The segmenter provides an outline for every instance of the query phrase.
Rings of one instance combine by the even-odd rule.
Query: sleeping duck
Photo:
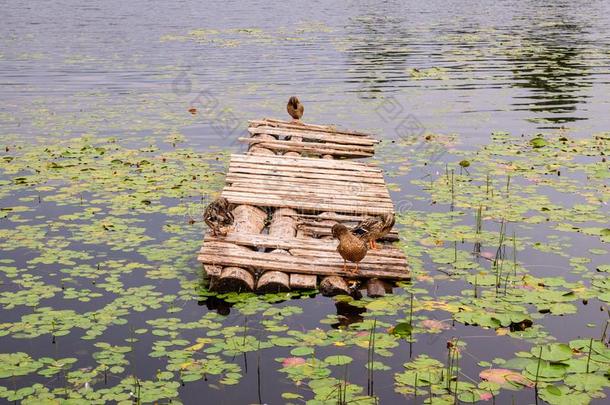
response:
[[[218,234],[225,235],[227,234],[228,227],[233,224],[234,218],[230,208],[231,208],[227,199],[223,197],[219,197],[210,203],[206,208],[203,216],[205,222],[212,231],[213,236],[217,236]]]
[[[296,96],[291,96],[287,104],[287,111],[289,115],[293,118],[293,123],[301,123],[300,120],[302,118],[304,111],[304,107]]]
[[[367,218],[359,223],[354,230],[355,233],[363,235],[367,235],[371,248],[376,250],[376,240],[380,239],[389,233],[395,224],[395,214],[392,212],[388,212],[376,217]]]

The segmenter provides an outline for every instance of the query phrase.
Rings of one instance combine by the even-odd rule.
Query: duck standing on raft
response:
[[[367,253],[370,245],[374,249],[376,248],[375,241],[389,233],[393,226],[395,221],[395,217],[394,213],[388,213],[377,217],[367,218],[351,229],[340,223],[335,224],[332,228],[332,236],[340,241],[336,249],[344,260],[344,271],[347,271],[346,261],[354,262],[356,265],[353,273],[358,273],[358,263],[363,260]]]
[[[293,123],[302,124],[301,119],[304,113],[304,107],[296,96],[291,96],[287,104],[287,111],[289,115],[293,118]]]

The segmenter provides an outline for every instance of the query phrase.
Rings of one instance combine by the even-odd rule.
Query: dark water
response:
[[[505,131],[515,135],[561,130],[575,138],[587,137],[610,128],[610,7],[607,1],[578,2],[570,1],[425,1],[392,1],[374,2],[353,0],[345,2],[315,1],[304,4],[281,2],[110,1],[95,3],[60,1],[40,3],[3,1],[0,28],[0,137],[21,142],[51,144],[67,138],[114,136],[137,145],[177,132],[183,134],[188,145],[199,151],[244,150],[235,140],[244,133],[247,119],[284,116],[284,100],[296,93],[304,103],[306,122],[333,123],[349,128],[372,131],[385,141],[426,132],[456,135],[462,149],[474,149],[488,142],[491,131]],[[282,403],[281,393],[292,388],[274,359],[287,353],[276,349],[232,359],[241,366],[244,377],[236,387],[197,381],[180,388],[180,400],[185,403]],[[529,350],[530,344],[478,328],[456,324],[453,329],[410,346],[404,342],[387,361],[394,371],[379,372],[375,390],[384,404],[406,400],[393,390],[393,373],[412,355],[424,353],[443,359],[445,341],[455,335],[468,342],[471,358],[463,370],[474,377],[477,359],[508,358],[520,350]],[[81,368],[89,365],[91,343],[73,332],[52,345],[47,337],[26,340],[0,337],[1,352],[22,351],[34,357],[78,357]],[[579,316],[544,318],[544,328],[563,342],[581,336],[586,323],[603,323],[608,316],[596,304],[579,306]],[[319,297],[276,305],[300,305],[304,312],[287,320],[291,328],[308,331],[322,326],[319,320],[337,312],[333,300]],[[560,275],[570,279],[565,260],[528,249],[520,258],[538,276]],[[144,335],[133,357],[143,378],[151,378],[164,363],[147,355],[154,336]],[[424,287],[433,295],[459,295],[466,283],[440,280]],[[184,321],[199,319],[209,308],[194,299],[186,303],[178,316]],[[145,316],[134,311],[128,322],[135,329],[146,326],[145,320],[169,315],[163,310],[147,310]],[[88,311],[100,307],[100,301],[78,304],[51,298],[44,305]],[[395,201],[403,200],[410,181],[421,174],[412,173],[391,179],[404,189],[392,193]],[[2,312],[2,322],[15,322],[33,309],[22,305]],[[596,243],[584,236],[574,241],[570,254],[583,256]],[[71,211],[49,204],[32,214],[52,219]],[[155,281],[156,291],[172,295],[181,289],[176,280]],[[103,340],[119,342],[125,338],[126,328],[114,325],[104,333]],[[353,367],[351,382],[366,387],[366,369]],[[131,274],[123,280],[127,287],[150,283],[142,274]],[[32,258],[26,249],[1,253],[21,263]],[[535,239],[546,235],[549,229],[533,226],[521,234]],[[242,325],[244,316],[232,310],[223,325]],[[446,209],[413,200],[413,209],[428,211]],[[193,254],[186,275],[195,280],[199,271]],[[0,292],[19,289],[0,274]],[[517,403],[534,402],[534,394],[514,393]],[[130,260],[131,254],[106,250],[99,254]],[[437,160],[438,171],[455,158],[443,154]],[[573,198],[550,189],[548,193],[562,203]],[[381,154],[378,161],[390,172],[396,167]],[[367,361],[361,352],[347,351],[359,364]],[[21,382],[55,384],[38,376]],[[607,257],[594,257],[591,267],[608,261]],[[14,204],[19,195],[4,197],[3,204]],[[50,284],[59,285],[61,277],[45,276]],[[322,355],[335,353],[332,345],[316,353]],[[503,393],[499,403],[509,403],[512,393]],[[195,340],[197,331],[186,331],[183,338]],[[201,113],[191,117],[186,110],[195,106]],[[146,217],[148,226],[160,217]],[[424,264],[433,273],[435,264]],[[14,226],[6,220],[0,227]]]

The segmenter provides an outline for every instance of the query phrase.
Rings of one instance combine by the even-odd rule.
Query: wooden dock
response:
[[[239,139],[250,144],[246,155],[232,154],[222,196],[237,207],[233,210],[235,219],[233,228],[225,237],[206,234],[198,259],[203,265],[212,289],[223,291],[245,291],[276,292],[294,289],[313,289],[317,287],[326,295],[358,293],[358,289],[366,287],[369,296],[379,296],[391,291],[393,282],[410,279],[405,255],[391,243],[399,239],[394,229],[381,241],[377,250],[371,250],[360,264],[358,273],[353,273],[354,263],[348,263],[348,272],[343,269],[343,260],[336,250],[337,242],[331,235],[331,228],[337,221],[351,226],[366,217],[395,211],[381,170],[373,164],[346,159],[372,157],[377,140],[362,132],[339,130],[329,126],[302,124],[270,119],[249,121],[249,137]]]

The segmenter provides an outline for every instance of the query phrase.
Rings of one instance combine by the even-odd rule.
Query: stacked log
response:
[[[248,270],[238,267],[225,267],[220,272],[217,278],[212,277],[210,288],[216,291],[223,292],[235,291],[240,292],[253,291],[255,287],[255,282],[254,275]],[[247,205],[239,205],[233,210],[234,222],[232,232],[258,234],[264,229],[267,217],[267,214],[259,208]],[[244,250],[244,255],[247,256],[251,250],[246,247],[239,247]],[[206,266],[209,275],[209,270]]]
[[[296,213],[293,209],[287,208],[277,208],[274,213],[269,228],[269,235],[275,237],[283,239],[294,238],[296,234],[296,222],[295,217]],[[288,274],[280,271],[267,271],[260,276],[257,285],[257,291],[262,292],[284,292],[290,290],[290,278]],[[275,249],[270,253],[277,254],[291,254],[287,251],[282,249]]]
[[[248,151],[249,154],[258,155],[275,155],[275,153],[270,149],[258,146],[258,144],[252,143]],[[253,139],[258,139],[262,141],[274,141],[278,139],[272,135],[264,134],[257,134],[250,137]]]

